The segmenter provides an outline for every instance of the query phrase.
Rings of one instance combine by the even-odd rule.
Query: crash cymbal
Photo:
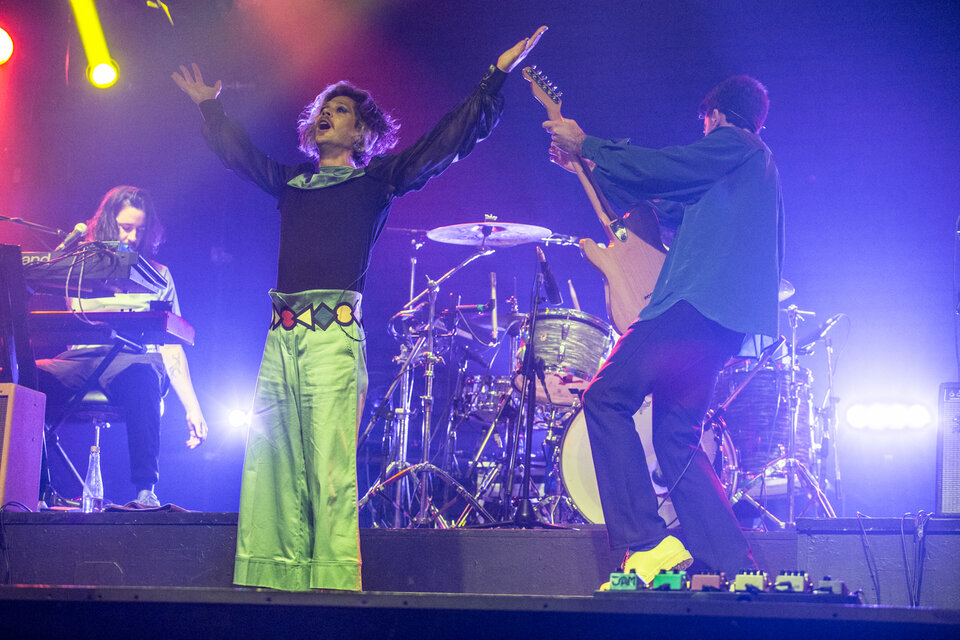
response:
[[[778,298],[779,302],[783,302],[791,297],[795,294],[795,287],[788,281],[781,278],[779,286],[779,294]]]
[[[444,243],[495,248],[508,247],[526,243],[539,241],[550,236],[552,232],[548,229],[543,227],[519,223],[495,222],[457,224],[436,228],[427,232],[427,237],[431,240]]]

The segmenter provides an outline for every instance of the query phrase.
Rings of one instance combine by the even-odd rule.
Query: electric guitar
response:
[[[628,215],[630,223],[629,228],[613,212],[603,193],[598,186],[591,170],[582,158],[576,156],[574,164],[575,171],[608,237],[607,245],[603,246],[588,238],[581,239],[579,245],[582,254],[592,266],[600,272],[604,283],[608,316],[616,331],[622,335],[649,301],[667,253],[660,239],[658,222],[653,210],[642,205],[633,208]],[[550,120],[562,119],[560,93],[536,67],[523,68],[523,76],[530,82],[532,94],[545,108]]]

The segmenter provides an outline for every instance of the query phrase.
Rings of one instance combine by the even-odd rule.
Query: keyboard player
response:
[[[100,387],[113,403],[123,408],[127,427],[131,477],[136,493],[135,502],[147,507],[160,507],[155,491],[159,476],[161,399],[171,385],[186,411],[186,419],[190,433],[186,445],[194,449],[207,437],[207,427],[192,382],[184,350],[180,344],[147,345],[144,354],[120,352],[100,377]],[[140,188],[119,185],[108,192],[88,226],[87,240],[118,241],[146,256],[168,284],[157,293],[123,293],[101,298],[68,298],[67,303],[73,311],[148,311],[152,303],[167,303],[174,314],[180,314],[176,290],[168,268],[152,260],[162,239],[162,227],[149,194]],[[95,345],[75,345],[52,359],[38,361],[41,389],[48,395],[48,406],[64,405],[72,394],[81,387],[106,354],[110,347]]]

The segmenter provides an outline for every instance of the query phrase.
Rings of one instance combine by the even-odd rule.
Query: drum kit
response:
[[[609,323],[578,308],[575,291],[570,288],[575,308],[545,307],[548,300],[556,306],[556,285],[543,261],[535,279],[528,313],[520,313],[516,295],[506,301],[506,312],[498,308],[495,275],[491,273],[491,299],[486,304],[437,309],[440,289],[454,274],[498,249],[528,243],[576,245],[577,240],[534,225],[498,222],[490,216],[483,223],[443,226],[425,233],[431,241],[476,247],[474,253],[415,294],[416,257],[411,258],[410,299],[390,320],[389,329],[400,345],[396,374],[360,435],[361,447],[381,424],[380,473],[358,502],[376,527],[545,526],[604,522],[581,402],[582,393],[611,350],[618,336]],[[829,483],[840,498],[835,440],[837,400],[832,393],[833,350],[827,333],[840,317],[836,315],[811,335],[798,340],[798,325],[814,314],[791,306],[784,308],[791,335],[759,351],[756,358],[732,360],[720,373],[711,407],[704,421],[700,442],[731,502],[741,518],[753,518],[754,526],[792,527],[798,515],[836,516],[826,494],[828,453],[833,477]],[[660,514],[671,528],[678,523],[652,447],[650,397],[633,418],[660,501]],[[827,344],[829,389],[822,406],[814,406],[811,371],[797,362],[821,340]],[[438,413],[434,397],[437,369],[447,353],[450,387],[444,407]],[[476,357],[476,344],[497,353],[509,352],[508,372],[492,373],[492,361]],[[782,280],[780,302],[793,296],[794,286]],[[471,360],[480,363],[481,372],[468,372]],[[424,244],[422,237],[413,243],[416,250]]]

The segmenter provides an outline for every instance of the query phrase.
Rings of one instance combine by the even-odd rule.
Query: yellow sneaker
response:
[[[635,571],[639,579],[649,586],[661,570],[682,570],[688,568],[693,562],[692,556],[678,539],[672,536],[667,536],[657,546],[650,550],[631,553],[624,563],[623,572]]]

